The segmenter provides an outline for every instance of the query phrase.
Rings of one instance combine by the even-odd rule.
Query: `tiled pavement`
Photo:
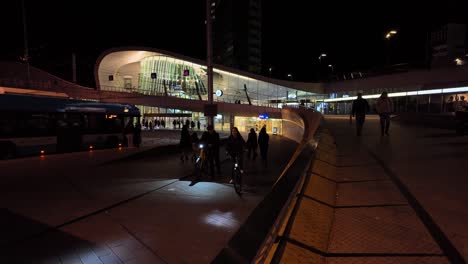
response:
[[[290,230],[283,234],[281,247],[277,251],[275,261],[281,263],[384,263],[465,263],[464,259],[468,259],[468,240],[466,224],[468,220],[467,194],[466,189],[468,182],[466,178],[468,148],[468,138],[453,137],[450,131],[392,125],[390,136],[380,137],[377,118],[370,118],[366,121],[364,134],[360,139],[354,135],[354,126],[350,126],[348,117],[328,117],[326,121],[328,130],[321,134],[315,160],[312,165],[309,181],[298,201],[298,211],[289,221]],[[405,187],[410,194],[405,193]]]
[[[71,263],[75,264],[102,263],[134,264],[139,263],[208,263],[226,243],[261,199],[287,162],[286,156],[292,154],[297,144],[291,141],[271,136],[270,162],[268,168],[264,168],[259,161],[246,161],[247,192],[239,198],[230,185],[226,183],[230,165],[227,161],[222,165],[224,177],[215,181],[203,181],[189,187],[190,181],[179,181],[180,177],[191,173],[194,166],[190,163],[181,163],[177,154],[107,163],[113,159],[123,157],[118,150],[104,150],[11,160],[0,162],[0,252],[0,263]],[[122,152],[131,151],[123,148]]]

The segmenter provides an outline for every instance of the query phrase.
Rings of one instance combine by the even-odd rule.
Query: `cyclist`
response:
[[[237,156],[238,159],[238,165],[240,169],[241,173],[243,173],[243,155],[245,142],[243,138],[239,132],[237,127],[233,127],[231,130],[231,134],[229,137],[227,141],[226,150],[228,154],[231,158],[234,161]]]
[[[216,166],[217,174],[221,174],[219,155],[220,139],[219,135],[214,129],[213,125],[208,125],[207,127],[207,131],[203,133],[201,138],[200,141],[205,144],[206,144],[207,149],[206,147],[208,161],[210,168],[210,174],[211,178],[214,178],[214,166]]]

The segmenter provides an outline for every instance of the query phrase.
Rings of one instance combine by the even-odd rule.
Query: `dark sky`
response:
[[[399,33],[392,43],[392,63],[416,63],[424,61],[426,33],[431,29],[446,22],[468,22],[468,0],[448,0],[431,3],[426,1],[270,1],[263,2],[263,62],[266,69],[273,65],[273,76],[285,79],[287,73],[292,73],[295,81],[312,81],[317,79],[318,57],[323,51],[328,55],[322,65],[333,64],[337,73],[378,68],[384,66],[386,48],[384,34],[391,29],[397,29]],[[204,0],[168,1],[129,1],[123,2],[105,1],[26,1],[28,35],[32,65],[53,73],[67,80],[71,80],[71,52],[77,53],[78,83],[93,86],[93,69],[97,56],[107,48],[123,46],[147,46],[166,50],[201,59],[205,56]],[[0,59],[17,60],[23,51],[23,40],[21,0],[10,1],[6,0],[1,3],[0,25],[2,34],[0,45]]]

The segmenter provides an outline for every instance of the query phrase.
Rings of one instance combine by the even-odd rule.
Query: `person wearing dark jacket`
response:
[[[250,159],[252,155],[252,160],[255,160],[257,156],[257,150],[258,144],[257,139],[257,135],[254,129],[252,128],[251,127],[247,142],[248,154],[248,159]]]
[[[236,126],[231,129],[231,134],[227,140],[226,147],[226,152],[227,150],[229,156],[234,160],[237,155],[238,158],[238,164],[241,170],[242,173],[243,171],[243,154],[245,142],[238,130]]]
[[[188,127],[184,125],[181,131],[180,144],[180,146],[179,144],[182,153],[180,158],[183,163],[184,160],[188,160],[188,154],[191,150],[192,148],[191,141],[191,137],[188,130]]]
[[[267,155],[269,143],[269,136],[266,131],[266,126],[263,126],[259,134],[258,139],[258,144],[260,149],[260,153],[262,160],[265,164],[266,167],[267,161]]]
[[[136,147],[140,147],[141,141],[141,127],[140,123],[136,123],[133,133],[133,145]]]
[[[365,118],[366,114],[369,110],[369,106],[368,101],[362,98],[362,93],[358,93],[357,95],[357,99],[353,101],[350,119],[352,120],[352,117],[355,117],[356,126],[357,132],[357,136],[361,136],[362,128],[365,121]]]
[[[193,150],[192,162],[195,162],[197,157],[196,157],[198,153],[198,147],[200,139],[199,140],[197,132],[193,132],[191,136],[192,152]]]
[[[210,169],[210,173],[211,177],[214,177],[214,168],[216,165],[216,170],[218,174],[221,174],[219,155],[220,142],[220,138],[218,133],[215,131],[213,126],[212,125],[208,125],[207,127],[207,131],[203,133],[201,138],[200,141],[206,145],[207,155],[208,160]]]

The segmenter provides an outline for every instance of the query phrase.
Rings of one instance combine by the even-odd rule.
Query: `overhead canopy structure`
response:
[[[97,88],[101,90],[135,93],[147,95],[169,96],[197,100],[207,100],[207,83],[206,66],[204,61],[199,60],[168,52],[149,48],[136,48],[130,47],[109,50],[103,53],[96,63],[95,70]],[[323,91],[321,84],[290,82],[268,78],[217,65],[214,66],[214,91],[220,90],[215,101],[231,102],[242,101],[246,103],[250,100],[253,105],[269,105],[273,102],[305,99]]]

